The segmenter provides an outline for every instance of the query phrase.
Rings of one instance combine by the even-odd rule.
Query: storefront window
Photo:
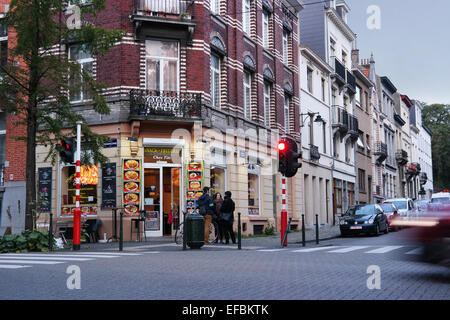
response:
[[[226,188],[226,169],[217,167],[211,167],[211,178],[210,176],[211,183],[211,192],[214,196],[217,192],[221,194],[223,199]]]
[[[98,189],[98,165],[88,165],[86,166],[81,166],[80,175],[81,176],[80,183],[80,203],[82,214],[97,214],[97,209],[98,199],[97,195]],[[62,185],[61,183],[62,191],[62,214],[73,214],[76,203],[76,170],[75,166],[70,166],[62,168]]]
[[[248,176],[248,199],[249,215],[258,215],[260,214],[259,209],[259,175],[251,173],[249,173]]]

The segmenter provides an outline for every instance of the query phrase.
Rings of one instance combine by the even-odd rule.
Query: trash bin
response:
[[[198,214],[189,214],[186,218],[186,244],[192,249],[197,249],[201,248],[204,244],[204,217]]]

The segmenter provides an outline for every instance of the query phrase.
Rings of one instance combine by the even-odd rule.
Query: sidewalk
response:
[[[142,237],[141,242],[131,241],[133,242],[123,242],[123,251],[138,251],[154,249],[164,251],[176,251],[180,250],[182,246],[174,243],[173,237],[148,237],[146,242]],[[281,236],[279,232],[272,236],[258,236],[247,238],[242,238],[241,244],[243,250],[268,249],[281,248]],[[114,251],[119,249],[119,241],[105,243],[85,243],[81,245],[81,251]],[[319,240],[322,241],[335,238],[340,236],[340,231],[338,226],[321,226],[319,229]],[[294,245],[300,245],[302,241],[302,231],[296,231],[296,232],[290,231],[287,236],[288,247]],[[316,239],[315,228],[306,228],[305,233],[305,240],[308,245],[315,244]],[[237,244],[212,244],[202,247],[202,249],[237,249]]]

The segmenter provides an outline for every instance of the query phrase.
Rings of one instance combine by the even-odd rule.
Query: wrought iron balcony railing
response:
[[[331,56],[330,59],[330,64],[333,68],[334,72],[333,71],[332,75],[336,80],[337,82],[343,86],[344,84],[345,86],[346,78],[346,71],[345,67],[335,56]]]
[[[189,9],[192,7],[193,1],[191,0],[134,0],[135,12],[136,14],[153,16],[158,17],[166,17],[169,15],[177,16],[189,13]]]
[[[396,153],[396,159],[398,164],[402,166],[407,164],[408,160],[408,153],[406,151],[402,150],[398,150]]]
[[[350,135],[350,139],[354,142],[356,142],[359,136],[359,124],[358,119],[354,116],[350,114],[348,114],[348,134]]]
[[[310,150],[310,159],[313,161],[318,161],[320,158],[321,157],[319,151],[318,146],[312,145],[309,146]]]
[[[356,82],[355,77],[351,71],[347,70],[346,73],[346,77],[347,87],[351,92],[353,94],[357,93],[356,92]]]
[[[384,161],[385,161],[388,155],[388,151],[387,144],[381,142],[377,142],[375,148],[374,155],[377,157],[376,160],[377,163],[380,164]]]
[[[345,135],[348,131],[349,124],[348,121],[349,119],[347,111],[341,107],[336,105],[332,106],[332,126],[333,128],[337,128],[341,135]]]
[[[164,92],[149,90],[130,90],[130,117],[148,118],[157,117],[162,117],[180,119],[197,119],[201,118],[201,107],[202,105],[201,94],[173,92]]]

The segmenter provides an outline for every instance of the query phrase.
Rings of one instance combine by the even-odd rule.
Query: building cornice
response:
[[[352,30],[350,28],[342,19],[338,14],[335,9],[329,7],[326,11],[327,16],[331,19],[331,20],[341,31],[349,41],[353,41],[356,40],[356,36]]]
[[[303,46],[300,46],[300,51],[304,56],[309,58],[313,60],[314,63],[319,65],[321,68],[329,73],[331,73],[333,72],[333,68],[327,63],[318,55],[311,49],[309,47],[305,46],[301,45]]]

